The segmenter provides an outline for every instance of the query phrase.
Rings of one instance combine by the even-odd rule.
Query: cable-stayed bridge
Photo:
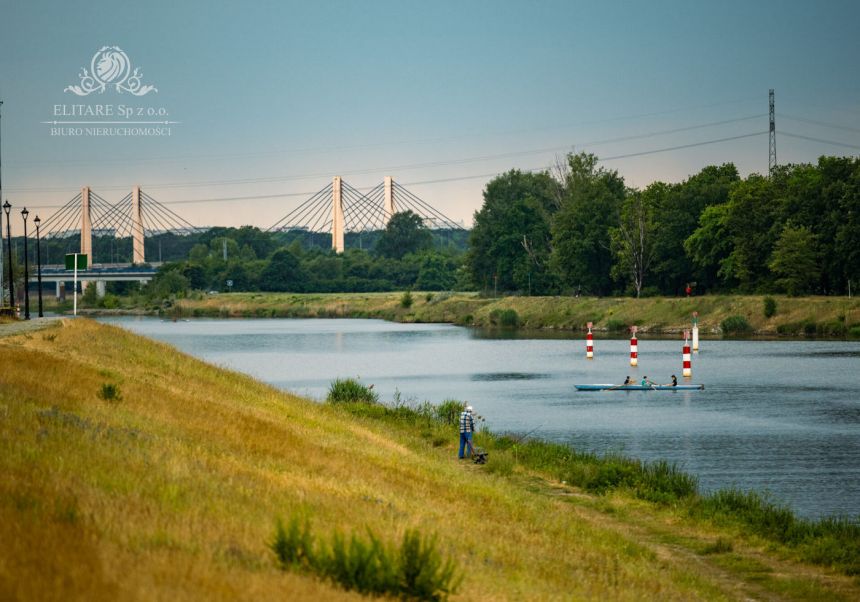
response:
[[[113,205],[89,187],[85,187],[57,211],[41,222],[39,233],[43,242],[66,242],[63,248],[67,254],[77,252],[88,255],[91,268],[79,275],[83,281],[96,281],[100,293],[104,291],[104,281],[148,281],[154,276],[154,269],[147,261],[147,239],[166,234],[181,236],[204,232],[207,228],[196,226],[136,186],[125,196]],[[437,230],[465,230],[461,226],[388,176],[379,184],[363,193],[336,176],[331,183],[289,211],[265,231],[270,232],[328,234],[331,238],[331,249],[339,253],[345,250],[345,234],[379,231],[384,229],[394,214],[409,210],[418,215],[426,227]],[[43,281],[59,283],[69,280],[68,273],[59,265],[45,265],[42,271]],[[94,237],[98,240],[110,239],[109,250],[95,253]],[[35,238],[38,234],[32,231],[28,237]]]

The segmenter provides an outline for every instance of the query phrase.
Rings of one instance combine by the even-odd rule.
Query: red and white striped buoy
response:
[[[593,323],[588,321],[587,326],[588,330],[586,338],[586,355],[587,359],[593,359],[593,338],[592,329]]]
[[[683,357],[683,377],[691,377],[691,352],[689,342],[689,331],[685,329],[684,334]]]
[[[630,342],[630,366],[638,366],[638,342],[636,337],[637,327],[632,325],[631,330],[632,334]]]

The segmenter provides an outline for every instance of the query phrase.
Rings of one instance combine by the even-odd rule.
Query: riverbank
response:
[[[454,599],[510,600],[529,599],[856,599],[860,593],[857,580],[797,561],[792,551],[734,525],[695,519],[672,505],[647,502],[620,489],[593,495],[517,463],[517,446],[495,451],[486,467],[455,460],[456,429],[441,438],[435,429],[303,400],[238,374],[207,365],[164,345],[82,318],[37,331],[0,339],[4,359],[0,405],[0,541],[0,598],[154,599],[359,599],[304,571],[281,571],[270,548],[277,519],[303,518],[326,540],[334,532],[366,534],[368,529],[385,542],[398,541],[407,527],[437,538],[439,551],[456,564],[464,579]]]
[[[625,334],[630,325],[637,325],[642,333],[675,335],[690,327],[692,312],[698,312],[700,332],[705,336],[813,336],[827,338],[860,338],[860,299],[839,297],[772,297],[774,304],[772,314],[766,316],[766,296],[721,295],[684,298],[503,297],[497,299],[481,297],[475,293],[411,293],[407,298],[401,293],[307,294],[272,293],[234,293],[213,295],[201,295],[176,301],[166,312],[184,317],[282,317],[305,318],[331,317],[374,318],[404,322],[451,323],[465,326],[518,328],[528,330],[583,331],[587,322],[593,322],[596,333]]]

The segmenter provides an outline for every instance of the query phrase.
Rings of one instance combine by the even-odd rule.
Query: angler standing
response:
[[[471,457],[473,451],[472,440],[472,436],[476,429],[472,405],[467,405],[460,415],[459,423],[460,429],[460,441],[458,458],[463,459],[466,457]],[[464,449],[468,446],[468,450]],[[465,456],[463,452],[467,452]]]

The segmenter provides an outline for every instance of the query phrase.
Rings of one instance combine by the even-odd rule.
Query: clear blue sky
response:
[[[119,201],[135,183],[197,225],[270,225],[337,174],[357,188],[369,188],[389,175],[454,219],[470,224],[489,174],[547,166],[567,149],[587,150],[601,156],[633,186],[643,187],[655,180],[680,181],[709,164],[733,161],[743,174],[767,171],[767,135],[626,158],[613,157],[767,131],[767,89],[776,89],[777,131],[848,144],[844,146],[777,135],[779,162],[809,162],[824,154],[860,154],[860,35],[860,3],[850,1],[808,2],[425,2],[401,1],[331,2],[165,2],[53,2],[0,0],[3,195],[17,206],[25,205],[45,217],[88,185],[109,201]],[[169,138],[52,137],[43,121],[51,119],[54,104],[122,103],[167,109],[175,125]],[[81,98],[65,92],[100,47],[118,44],[157,92],[138,98],[110,91]],[[658,135],[633,137],[724,121],[732,122]],[[272,198],[180,202],[282,194]]]

